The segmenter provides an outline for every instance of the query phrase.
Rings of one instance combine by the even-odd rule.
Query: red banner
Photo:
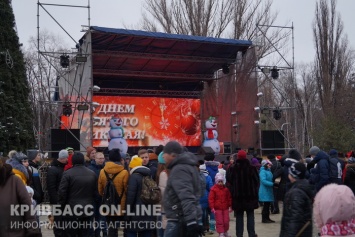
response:
[[[184,146],[201,146],[200,99],[170,98],[146,97],[103,96],[94,96],[92,101],[100,103],[93,114],[94,119],[93,128],[93,145],[96,147],[108,147],[108,138],[107,134],[110,129],[110,119],[114,117],[122,119],[122,127],[124,131],[124,136],[129,146],[154,146],[163,145],[171,140],[175,140]]]

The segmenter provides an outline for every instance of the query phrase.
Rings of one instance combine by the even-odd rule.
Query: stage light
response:
[[[265,74],[269,74],[270,72],[270,68],[261,68],[261,71]]]
[[[258,92],[257,95],[257,97],[262,97],[263,95],[263,93],[262,92]]]
[[[229,69],[229,65],[227,64],[223,64],[222,67],[222,72],[225,74],[229,74],[230,70]]]
[[[77,110],[82,111],[84,111],[89,109],[89,106],[86,104],[80,104],[77,106]]]
[[[61,55],[60,58],[60,64],[63,68],[67,68],[69,65],[69,55]]]
[[[275,66],[271,69],[271,77],[274,79],[278,79],[279,77],[279,71],[278,73],[279,69],[278,70],[276,66]]]
[[[94,85],[92,88],[93,91],[96,92],[100,91],[101,88],[98,86]]]
[[[92,102],[92,107],[96,108],[96,107],[100,106],[100,103],[96,102]]]
[[[234,129],[235,128],[239,126],[238,124],[234,124],[232,125]]]
[[[281,111],[282,110],[276,109],[274,110],[273,111],[273,116],[275,120],[280,120],[282,116]]]
[[[68,102],[64,102],[63,106],[62,107],[62,114],[65,116],[69,117],[72,113],[72,105]]]
[[[254,107],[254,111],[259,112],[261,111],[260,107]]]
[[[254,123],[255,125],[259,125],[260,123],[260,121],[259,120],[255,120]]]
[[[238,112],[235,111],[231,112],[231,115],[236,115],[237,113]]]
[[[76,62],[78,63],[87,62],[87,57],[80,54],[79,53],[76,57]]]

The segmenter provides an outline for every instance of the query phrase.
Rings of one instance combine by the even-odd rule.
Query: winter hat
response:
[[[27,192],[30,194],[34,195],[34,191],[32,187],[28,186],[26,186]]]
[[[64,149],[60,151],[58,157],[58,159],[61,159],[68,158],[69,154],[68,155],[68,150]]]
[[[116,162],[120,162],[122,157],[120,153],[120,149],[113,149],[109,151],[109,161]]]
[[[329,155],[332,157],[338,157],[338,153],[337,150],[333,149],[332,148],[329,152]]]
[[[139,156],[135,155],[136,156],[133,156],[129,164],[129,168],[133,169],[134,168],[138,166],[142,166],[142,160]]]
[[[158,158],[158,156],[153,152],[148,152],[149,160],[157,160]]]
[[[237,154],[237,159],[246,159],[246,155],[247,155],[245,151],[243,150],[239,150]]]
[[[300,161],[302,158],[301,154],[295,149],[291,149],[289,152],[288,158],[290,158]]]
[[[215,182],[216,184],[220,181],[224,182],[224,178],[222,174],[221,173],[217,173],[215,176]]]
[[[36,193],[32,190],[34,189],[29,186],[26,186],[27,192],[31,194],[32,194],[32,196]]]
[[[207,153],[204,158],[205,161],[213,161],[215,159],[215,155],[211,153]]]
[[[354,194],[348,186],[344,185],[330,184],[325,186],[319,191],[315,197],[313,209],[314,219],[319,229],[328,223],[345,221],[349,221],[355,218],[355,199]]]
[[[319,147],[315,146],[312,146],[309,151],[310,156],[311,155],[315,155],[314,156],[320,151]]]
[[[12,158],[18,160],[16,161],[22,162],[24,160],[28,160],[28,157],[24,154],[21,152],[16,152],[13,156]]]
[[[27,150],[27,156],[29,160],[34,160],[37,156],[39,152],[40,151],[33,149],[29,149],[31,150]]]
[[[88,146],[86,149],[87,153],[86,154],[87,157],[90,157],[91,152],[97,149],[93,148],[95,147]]]
[[[163,164],[165,164],[165,159],[164,161],[163,154],[164,154],[163,151],[159,153],[161,154],[158,155],[158,163]]]
[[[163,150],[164,153],[170,154],[175,153],[175,154],[179,154],[183,153],[183,149],[181,145],[176,141],[171,141],[169,142],[165,145],[165,146]]]
[[[288,170],[289,174],[294,178],[299,179],[303,179],[305,178],[306,170],[307,170],[306,166],[302,163],[298,162],[299,163],[292,163]]]
[[[352,164],[355,163],[355,158],[354,157],[350,157],[348,160],[348,164]]]
[[[206,170],[206,166],[207,165],[203,164],[199,166],[199,169],[205,171]]]
[[[18,152],[16,150],[12,150],[8,153],[8,157],[11,159],[14,155],[15,154]]]
[[[272,165],[272,163],[268,160],[264,159],[263,161],[262,159],[261,166],[264,166],[268,164]]]
[[[84,156],[83,154],[79,152],[75,152],[72,157],[72,163],[73,165],[80,164],[84,164],[85,160]]]
[[[70,147],[67,147],[66,149],[67,151],[71,150],[74,151],[74,148]]]

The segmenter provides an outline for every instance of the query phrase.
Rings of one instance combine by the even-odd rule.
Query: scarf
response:
[[[321,236],[325,235],[332,236],[346,236],[350,235],[355,234],[355,218],[352,219],[348,221],[334,222],[325,224],[321,229]]]

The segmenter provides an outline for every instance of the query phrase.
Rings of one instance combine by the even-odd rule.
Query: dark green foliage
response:
[[[316,129],[314,129],[314,144],[320,147],[326,151],[328,151],[333,148],[337,149],[339,151],[346,153],[346,152],[355,148],[355,134],[353,128],[345,123],[343,119],[339,118],[339,116],[328,116],[321,121],[318,125]]]
[[[20,49],[19,39],[14,28],[15,24],[11,1],[7,0],[0,0],[0,152],[7,152],[14,149],[23,151],[34,146],[33,123],[33,117],[28,99],[29,91],[28,85],[26,77],[26,72],[23,55]],[[12,65],[6,62],[6,57],[8,60],[11,56],[13,63]]]

